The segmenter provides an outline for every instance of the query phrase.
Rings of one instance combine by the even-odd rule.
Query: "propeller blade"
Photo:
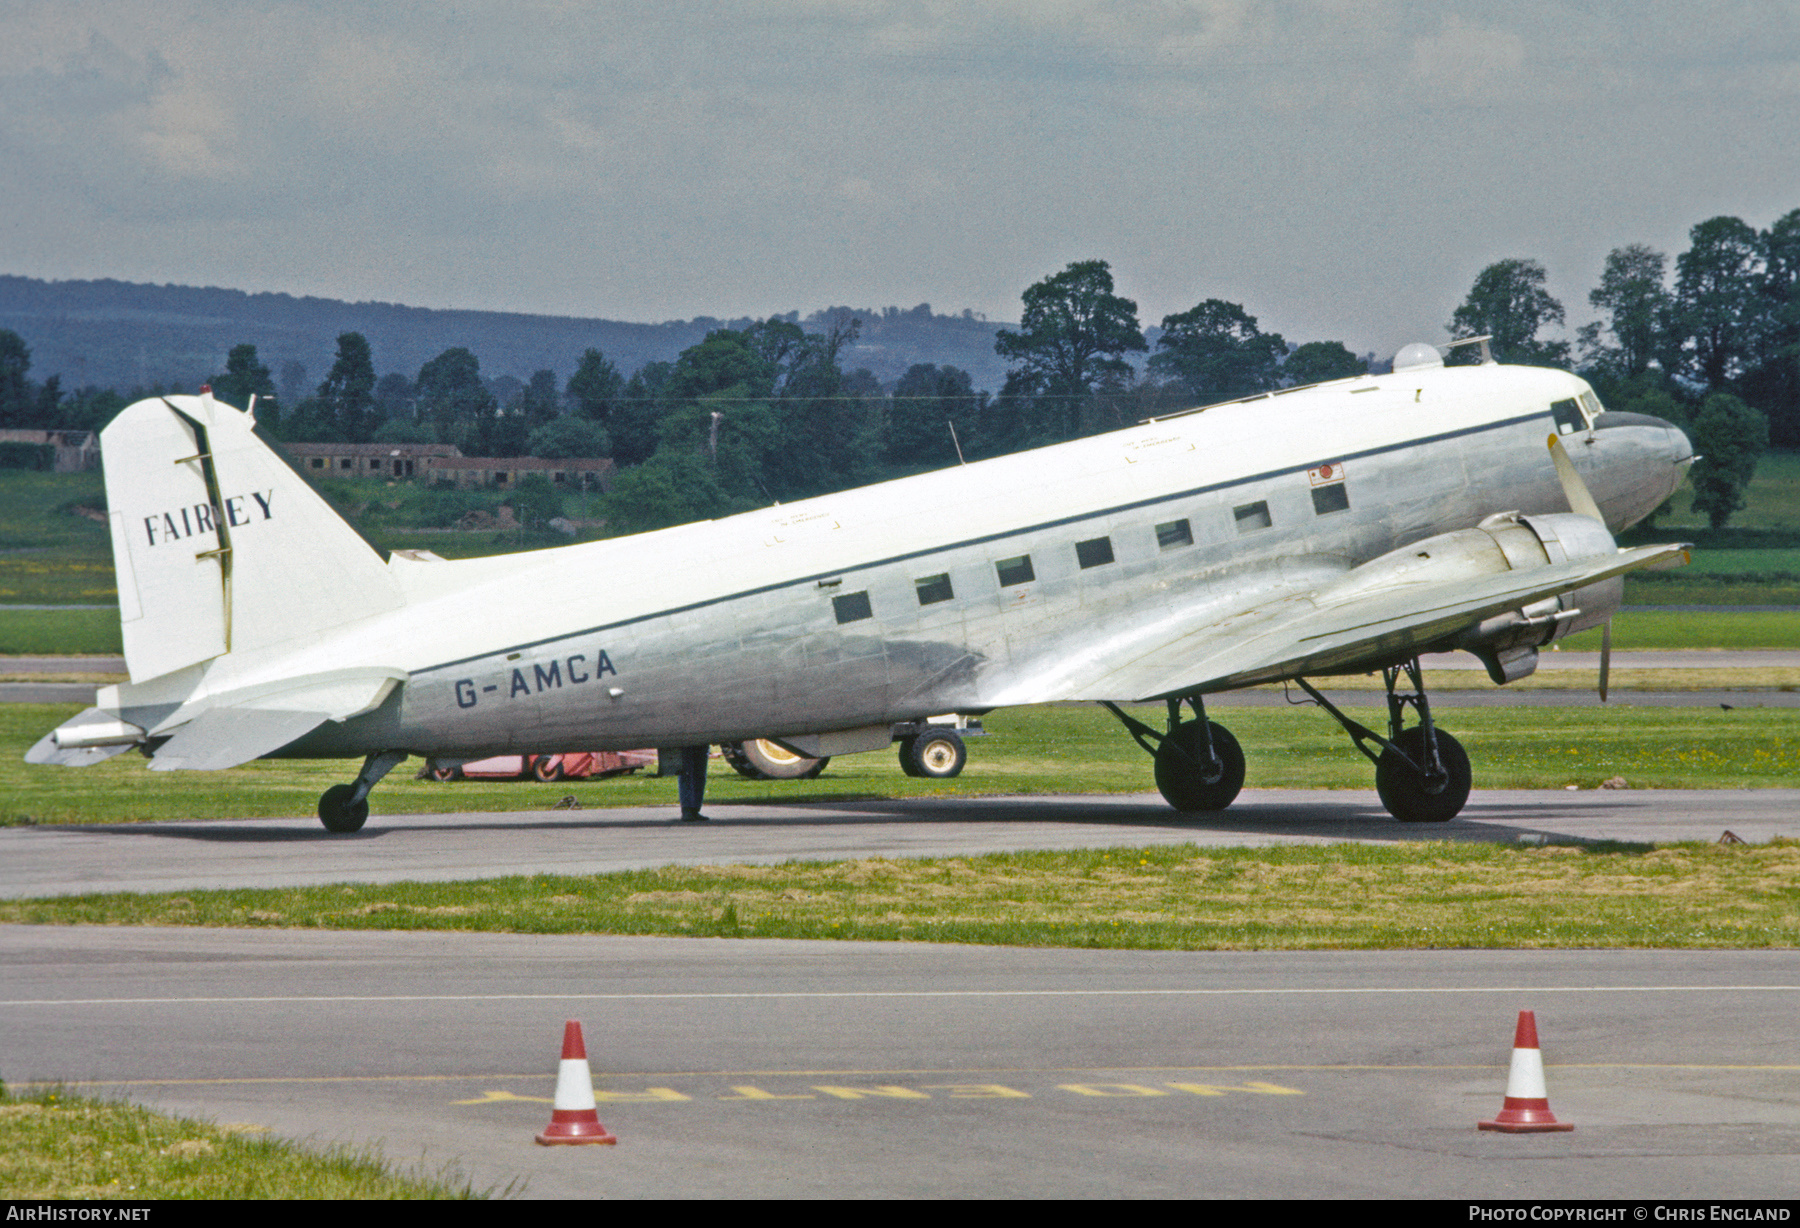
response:
[[[1606,522],[1604,517],[1557,435],[1549,435],[1548,446],[1566,497],[1572,511],[1592,518],[1604,526]]]
[[[1610,668],[1611,642],[1611,619],[1602,624],[1602,638],[1598,685],[1599,698],[1602,703],[1607,702]]]

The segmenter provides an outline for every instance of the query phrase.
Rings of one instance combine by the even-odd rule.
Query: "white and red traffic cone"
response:
[[[1479,1130],[1519,1133],[1569,1131],[1574,1129],[1573,1123],[1558,1122],[1548,1104],[1541,1052],[1532,1010],[1521,1010],[1518,1017],[1507,1085],[1502,1109],[1494,1119],[1478,1122]]]
[[[598,1119],[592,1079],[579,1021],[566,1021],[551,1123],[535,1140],[542,1145],[616,1144],[618,1140]]]

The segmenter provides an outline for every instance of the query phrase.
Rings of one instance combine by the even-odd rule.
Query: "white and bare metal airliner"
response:
[[[889,746],[895,728],[931,715],[1073,699],[1105,702],[1152,756],[1159,790],[1180,811],[1220,810],[1238,794],[1246,769],[1236,739],[1203,714],[1206,694],[1291,678],[1314,695],[1373,761],[1383,802],[1400,820],[1446,820],[1460,811],[1471,785],[1467,754],[1432,719],[1416,661],[1421,652],[1461,647],[1478,655],[1498,683],[1529,675],[1542,645],[1611,617],[1628,570],[1685,562],[1680,545],[1619,549],[1613,537],[1669,497],[1693,456],[1687,437],[1664,420],[1605,411],[1586,382],[1566,372],[1493,363],[1447,367],[1433,346],[1405,348],[1392,371],[1214,405],[1099,436],[712,521],[556,549],[461,561],[373,549],[254,433],[252,414],[202,395],[150,398],[125,409],[101,435],[129,683],[101,689],[94,706],[42,738],[27,761],[81,766],[136,747],[159,769],[222,769],[261,757],[364,759],[355,781],[326,791],[318,814],[333,832],[361,828],[371,787],[410,754],[449,764],[505,753],[683,746],[768,737],[811,757]],[[1307,679],[1382,670],[1391,714],[1385,735],[1338,713]],[[1161,729],[1118,707],[1147,699],[1167,703]]]

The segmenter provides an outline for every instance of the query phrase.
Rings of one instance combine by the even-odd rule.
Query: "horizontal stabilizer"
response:
[[[218,770],[239,765],[290,744],[330,719],[326,713],[272,709],[215,709],[186,724],[155,752],[151,770]]]
[[[328,721],[344,721],[377,709],[404,679],[403,672],[383,669],[353,669],[299,680],[287,680],[257,691],[233,695],[230,702],[204,712],[176,728],[172,737],[154,752],[153,770],[215,770],[235,766],[280,749]]]
[[[33,745],[24,757],[27,764],[83,767],[107,760],[136,746],[142,731],[120,721],[113,715],[97,707],[91,707],[64,722]]]

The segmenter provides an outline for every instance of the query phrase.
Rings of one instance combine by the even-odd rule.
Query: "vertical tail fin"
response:
[[[205,395],[142,400],[123,411],[101,434],[126,661],[134,684],[221,655],[310,640],[345,623],[398,607],[403,601],[383,559],[253,432],[252,416]]]

